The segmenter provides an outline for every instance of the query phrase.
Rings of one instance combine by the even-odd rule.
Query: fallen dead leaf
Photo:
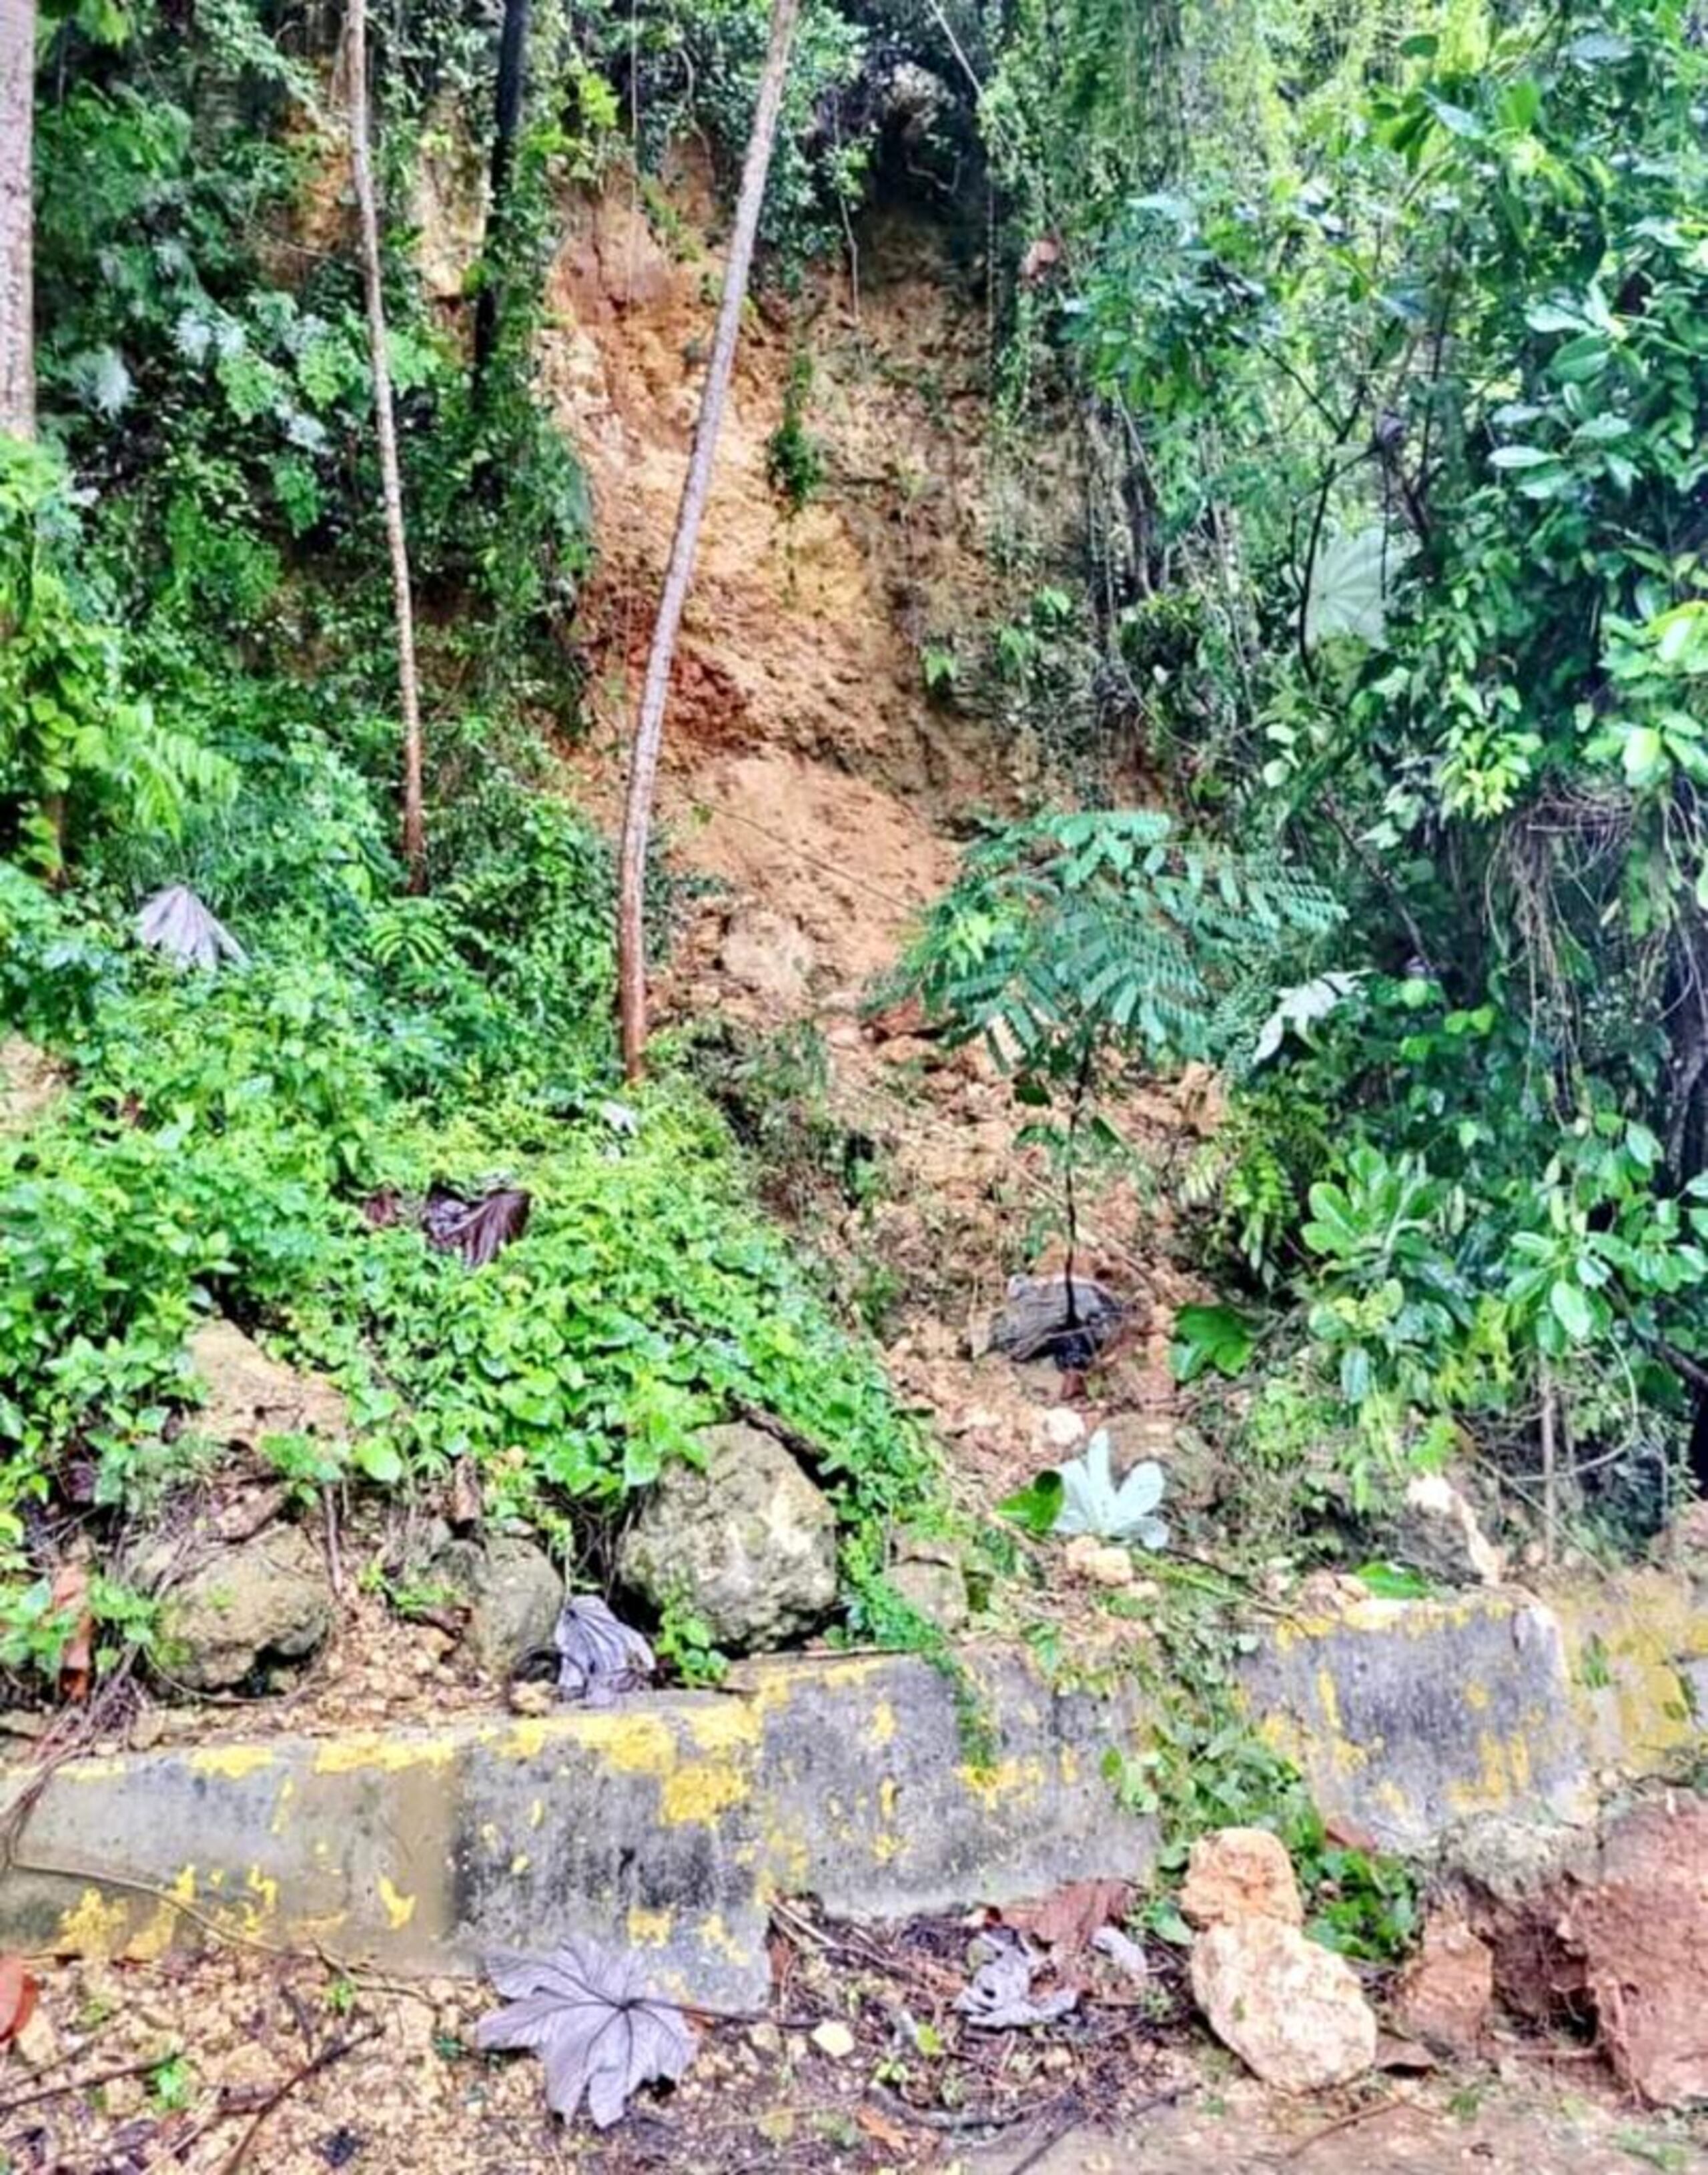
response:
[[[855,2118],[858,2126],[877,2143],[892,2152],[907,2151],[913,2141],[904,2129],[875,2107],[863,2105],[856,2113]]]
[[[1005,1908],[1002,1916],[1005,1923],[1028,1934],[1054,1953],[1058,1961],[1081,1953],[1089,1946],[1094,1934],[1108,1924],[1124,1921],[1132,1904],[1133,1891],[1130,1885],[1118,1879],[1070,1881],[1038,1902]]]
[[[0,2046],[9,2042],[26,2026],[35,2009],[38,1991],[37,1983],[20,1956],[0,1955]]]
[[[61,1652],[58,1683],[59,1696],[67,1703],[83,1704],[89,1696],[93,1672],[93,1616],[89,1603],[89,1572],[83,1564],[62,1564],[53,1576],[50,1607],[54,1615],[71,1617],[71,1628]]]

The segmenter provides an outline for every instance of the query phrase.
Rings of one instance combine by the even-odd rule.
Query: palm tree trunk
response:
[[[744,165],[715,334],[638,711],[622,835],[618,910],[618,964],[621,1044],[626,1077],[634,1081],[642,1071],[647,1034],[643,899],[645,866],[670,666],[687,597],[726,400],[800,0],[773,0],[769,44]]]
[[[388,361],[377,212],[371,160],[366,0],[350,0],[347,19],[350,127],[353,180],[358,209],[384,516],[392,572],[403,731],[402,850],[410,891],[419,892],[426,886],[421,733],[410,578]]]

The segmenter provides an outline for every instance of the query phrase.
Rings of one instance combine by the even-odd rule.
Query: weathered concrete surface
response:
[[[14,1870],[0,1882],[0,1948],[149,1955],[211,1923],[267,1944],[311,1944],[399,1972],[470,1968],[493,1945],[543,1946],[572,1929],[657,1947],[659,1982],[712,2005],[750,2005],[767,1983],[767,1910],[778,1893],[812,1893],[840,1912],[884,1916],[1038,1894],[1071,1877],[1144,1878],[1154,1852],[1152,1824],[1117,1812],[1099,1765],[1109,1749],[1136,1742],[1136,1700],[1052,1692],[1025,1661],[1003,1654],[969,1665],[998,1740],[990,1765],[974,1769],[962,1758],[953,1687],[921,1660],[896,1657],[755,1665],[730,1694],[652,1697],[610,1711],[368,1737],[289,1738],[74,1763],[58,1771],[23,1830]]]
[[[75,1763],[57,1771],[23,1830],[15,1869],[0,1879],[0,1948],[150,1954],[209,1921],[265,1943],[312,1944],[399,1972],[467,1968],[494,1944],[543,1945],[571,1929],[656,1945],[660,1981],[708,2004],[746,2005],[764,1983],[766,1912],[778,1895],[816,1893],[833,1912],[876,1918],[1042,1894],[1073,1878],[1144,1878],[1154,1856],[1152,1824],[1120,1814],[1101,1768],[1108,1750],[1142,1747],[1145,1710],[1130,1677],[1111,1665],[1103,1693],[1055,1690],[1018,1654],[969,1650],[965,1666],[998,1736],[987,1766],[968,1765],[954,1685],[913,1657],[812,1658],[745,1664],[724,1694],[664,1696],[540,1721],[496,1717],[437,1731],[263,1741]],[[1270,1626],[1244,1665],[1244,1695],[1255,1727],[1302,1769],[1323,1812],[1402,1851],[1425,1851],[1466,1824],[1586,1823],[1619,1776],[1661,1772],[1704,1745],[1689,1684],[1708,1648],[1704,1592],[1685,1575],[1645,1571],[1532,1597],[1509,1592],[1426,1602],[1356,1601],[1340,1613]]]
[[[1705,1742],[1692,1689],[1708,1649],[1708,1591],[1685,1575],[1642,1570],[1550,1587],[1546,1602],[1515,1590],[1438,1601],[1360,1601],[1334,1614],[1281,1624],[1246,1661],[1242,1677],[1244,1701],[1267,1741],[1300,1767],[1320,1809],[1401,1852],[1426,1849],[1452,1828],[1489,1814],[1577,1824],[1591,1820],[1606,1779],[1659,1773]]]

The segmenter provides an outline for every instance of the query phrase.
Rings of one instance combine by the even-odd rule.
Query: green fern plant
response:
[[[1277,991],[1293,981],[1344,916],[1333,894],[1277,856],[1258,858],[1180,835],[1163,812],[1142,810],[1048,814],[995,833],[969,852],[956,884],[932,908],[903,964],[903,981],[952,1044],[984,1039],[1023,1104],[1065,1115],[1032,1128],[1061,1172],[1067,1246],[1066,1303],[1071,1324],[1078,1218],[1076,1181],[1098,1087],[1105,1073],[1139,1061],[1158,1067],[1196,1060],[1228,1066],[1247,1062]]]

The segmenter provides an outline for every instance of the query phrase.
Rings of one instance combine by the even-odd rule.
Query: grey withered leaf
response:
[[[471,1202],[445,1189],[436,1187],[429,1193],[422,1212],[422,1224],[429,1245],[442,1252],[458,1251],[469,1268],[483,1266],[525,1232],[531,1209],[531,1196],[526,1190],[498,1186]]]
[[[146,900],[138,913],[136,927],[138,940],[148,947],[162,952],[182,966],[193,966],[213,971],[223,959],[241,963],[247,955],[239,943],[188,887],[176,883],[161,889]]]
[[[507,2004],[479,2021],[475,2042],[483,2050],[532,2049],[543,2061],[546,2102],[556,2112],[570,2120],[585,2096],[588,2112],[596,2127],[608,2129],[621,2118],[632,2093],[644,2082],[679,2080],[694,2059],[696,2040],[680,2008],[648,1991],[643,1961],[632,1951],[608,1950],[587,1937],[572,1936],[550,1955],[539,1958],[508,1952],[488,1959],[487,1976]]]
[[[657,1666],[653,1651],[643,1635],[621,1622],[598,1596],[570,1597],[562,1608],[553,1635],[560,1659],[557,1688],[560,1698],[597,1706],[610,1706],[619,1694],[640,1688],[653,1674]]]

